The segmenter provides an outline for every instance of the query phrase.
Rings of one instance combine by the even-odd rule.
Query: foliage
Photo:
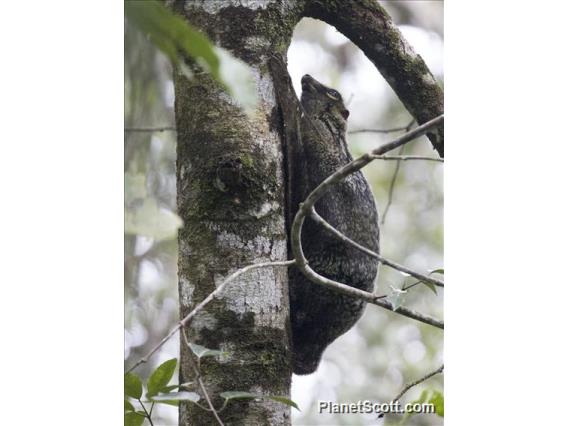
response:
[[[140,378],[135,374],[130,372],[125,374],[124,382],[125,390],[125,395],[129,396],[136,399],[140,399],[142,395],[142,382]]]
[[[276,401],[293,407],[299,411],[300,410],[296,403],[290,399],[286,397],[280,396],[261,395],[248,392],[238,391],[228,391],[220,394],[220,396],[224,398],[226,402],[235,399],[259,399],[264,398]]]
[[[177,364],[177,359],[173,358],[159,365],[151,374],[146,383],[146,401],[141,400],[143,392],[143,383],[140,377],[134,373],[130,372],[126,373],[124,379],[125,390],[124,413],[124,419],[125,425],[141,425],[146,417],[151,423],[151,415],[153,410],[154,404],[159,403],[172,405],[176,405],[181,401],[188,401],[197,402],[200,398],[197,393],[184,391],[176,392],[170,392],[180,386],[178,385],[168,385],[174,374]],[[136,400],[143,410],[135,410],[134,406],[129,398]],[[145,404],[151,403],[151,407],[148,411]]]
[[[167,9],[164,5],[156,0],[139,1],[135,0],[126,0],[125,5],[125,14],[131,22],[147,35],[152,42],[177,65],[180,61],[180,53],[186,54],[194,59],[217,79],[220,79],[219,65],[220,61],[211,44],[207,38],[180,18]]]
[[[190,78],[193,74],[183,60],[184,56],[190,57],[202,68],[209,73],[228,90],[231,95],[240,103],[247,113],[252,113],[257,102],[256,92],[250,67],[242,61],[237,59],[225,50],[215,46],[200,32],[188,24],[180,17],[173,13],[161,3],[156,0],[139,1],[135,0],[125,0],[125,14],[130,22],[146,35],[171,61],[180,71]]]
[[[124,377],[124,422],[126,426],[141,426],[146,418],[152,424],[152,412],[155,404],[166,404],[176,406],[183,401],[191,402],[204,409],[207,409],[199,404],[201,397],[196,392],[184,390],[172,391],[176,389],[182,389],[191,384],[168,385],[172,378],[176,369],[178,360],[174,358],[166,361],[155,368],[146,382],[146,400],[142,402],[143,388],[143,380],[136,374],[128,371]],[[299,410],[295,402],[286,397],[280,396],[262,395],[241,391],[226,391],[219,394],[224,400],[223,405],[216,411],[221,412],[231,400],[244,399],[252,400],[265,398],[291,406]],[[217,350],[209,349],[197,344],[189,344],[192,350],[198,358],[223,354],[224,352]],[[130,399],[136,400],[143,410],[136,410]],[[145,404],[151,404],[149,411]]]
[[[158,368],[157,367],[149,378],[147,384],[147,397],[151,398],[156,395],[165,388],[171,379],[174,373],[177,363],[177,359],[171,359],[161,364]]]
[[[436,414],[440,416],[440,417],[444,417],[444,398],[443,394],[439,391],[433,391],[432,394],[429,399],[428,402],[434,404]]]
[[[199,359],[210,356],[216,356],[225,354],[227,353],[219,350],[217,350],[209,349],[203,346],[197,344],[191,343],[189,343],[190,348],[192,351],[197,357]]]

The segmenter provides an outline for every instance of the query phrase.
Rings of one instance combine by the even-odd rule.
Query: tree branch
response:
[[[217,410],[214,407],[207,391],[203,382],[201,378],[201,373],[193,358],[193,354],[190,353],[188,359],[196,377],[198,384],[211,411],[217,422],[220,426],[224,426],[224,425],[218,414]],[[190,343],[188,338],[184,329],[182,329],[181,332],[184,341],[189,350],[192,351]]]
[[[398,155],[394,156],[373,156],[374,159],[385,160],[395,160],[399,161],[416,160],[423,160],[439,162],[443,163],[444,159],[443,158],[439,158],[424,156],[411,156],[401,155]]]
[[[306,0],[304,14],[309,17],[319,19],[335,27],[361,49],[382,75],[414,118],[421,124],[443,114],[443,91],[421,57],[417,55],[402,35],[388,14],[376,1],[362,0],[343,1],[321,0]],[[439,128],[434,132],[429,132],[427,136],[440,156],[444,156],[443,128]]]
[[[413,387],[423,382],[437,374],[441,373],[444,369],[444,365],[441,365],[439,368],[434,371],[431,372],[419,379],[406,385],[402,390],[392,401],[394,402],[400,400],[401,397],[409,390]]]
[[[367,292],[327,278],[320,275],[315,272],[306,265],[302,272],[313,282],[354,298],[359,299],[371,304],[379,306],[390,311],[436,327],[440,329],[444,329],[444,322],[428,315],[418,312],[403,306],[400,306],[395,309],[389,301],[384,300],[384,296],[378,296],[372,293]]]
[[[406,385],[396,397],[392,399],[389,405],[390,406],[394,405],[405,393],[413,387],[423,382],[437,374],[442,373],[445,365],[441,365],[439,368],[432,372],[431,372],[417,380]],[[380,413],[378,417],[381,418],[384,416],[384,413]]]
[[[138,398],[138,401],[142,407],[145,414],[145,416],[148,420],[150,424],[150,426],[154,426],[153,422],[151,418],[151,415],[147,410],[145,406],[141,400],[142,399]]]
[[[381,225],[385,223],[387,216],[391,206],[394,194],[394,189],[398,175],[400,169],[401,161],[397,161],[390,181],[387,200],[385,207],[381,216]],[[402,145],[399,150],[399,156],[403,156],[402,155],[406,146],[407,145]]]
[[[401,161],[397,161],[389,186],[387,202],[381,216],[381,224],[384,224],[391,205],[394,193],[394,189],[398,175],[400,169]],[[407,132],[410,130],[416,119],[413,119],[406,127],[404,130]],[[399,150],[399,155],[394,157],[401,157],[407,145],[402,145]]]
[[[428,282],[439,287],[444,287],[444,283],[440,280],[422,274],[381,256],[381,255],[370,250],[349,238],[336,229],[324,219],[312,208],[311,215],[312,219],[334,235],[339,239],[344,242],[351,245],[366,254],[376,259],[380,262],[394,269],[398,270],[414,277],[424,282]]]
[[[151,127],[143,128],[145,127],[139,128],[124,128],[125,133],[126,132],[154,132],[173,131],[177,131],[176,127],[172,126],[167,126],[163,127]]]
[[[348,134],[371,133],[377,133],[384,134],[391,133],[399,131],[408,131],[412,125],[415,121],[415,119],[411,119],[413,120],[407,125],[402,127],[398,127],[389,129],[361,129],[350,131],[349,130]]]
[[[264,267],[277,266],[290,266],[295,264],[295,260],[287,260],[289,261],[266,262],[249,265],[236,271],[227,278],[211,293],[177,324],[169,333],[142,358],[126,371],[131,372],[140,365],[148,361],[151,356],[156,352],[174,335],[182,328],[186,326],[195,315],[217,296],[221,293],[228,284],[242,274],[251,270]]]

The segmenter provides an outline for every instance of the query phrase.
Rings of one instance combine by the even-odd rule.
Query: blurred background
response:
[[[125,29],[125,365],[130,365],[140,358],[174,326],[178,318],[177,268],[175,155],[176,135],[174,130],[174,94],[170,62],[142,35],[126,21]],[[406,419],[401,416],[387,416],[378,422],[375,414],[317,414],[317,401],[355,402],[361,400],[388,402],[408,383],[439,367],[443,361],[443,334],[441,330],[389,312],[375,306],[368,306],[364,316],[354,328],[334,342],[325,353],[317,372],[311,375],[293,377],[292,398],[303,411],[292,410],[294,425],[362,425],[373,424],[442,425],[443,419],[435,414],[415,415]],[[441,163],[425,161],[376,161],[362,171],[372,185],[381,219],[381,251],[384,256],[422,272],[443,267],[443,167]],[[312,19],[303,19],[296,28],[288,54],[289,69],[296,91],[300,95],[300,77],[306,73],[341,92],[350,110],[349,131],[364,129],[388,129],[407,126],[412,119],[378,71],[357,48],[331,26]],[[389,12],[408,41],[423,58],[439,82],[443,85],[443,1],[399,1],[381,3]],[[436,294],[425,286],[419,284],[404,295],[403,304],[421,312],[443,319],[443,289]],[[351,152],[356,156],[389,141],[400,133],[357,133],[348,135]],[[382,265],[376,285],[376,292],[385,294],[416,281]],[[179,356],[179,341],[174,337],[152,359],[136,371],[145,378],[151,369],[167,359]],[[443,375],[437,375],[406,393],[401,402],[417,400],[423,389],[443,391]],[[177,408],[157,404],[153,417],[158,425],[177,425]],[[437,156],[427,139],[422,137],[404,147],[403,154]],[[149,127],[166,127],[161,131],[142,131]]]

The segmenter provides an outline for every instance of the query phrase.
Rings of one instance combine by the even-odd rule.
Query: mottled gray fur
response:
[[[290,202],[292,219],[300,201],[329,175],[352,160],[345,138],[347,118],[349,114],[338,92],[319,83],[309,75],[302,77],[302,86],[301,151],[291,159],[291,174],[292,196]],[[309,281],[293,267],[290,272],[290,297],[293,344],[293,369],[296,374],[309,374],[316,370],[325,349],[330,343],[350,329],[363,314],[365,302],[332,291]],[[334,227],[352,239],[374,251],[379,253],[379,237],[378,216],[373,195],[368,183],[361,172],[356,172],[330,190],[315,206],[317,212]],[[372,291],[378,265],[376,260],[345,244],[307,217],[303,228],[302,245],[310,266],[321,275],[366,291]]]

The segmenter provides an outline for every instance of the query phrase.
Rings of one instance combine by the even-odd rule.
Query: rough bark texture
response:
[[[362,50],[377,68],[411,114],[421,124],[443,114],[443,91],[431,73],[423,60],[406,41],[386,11],[374,0],[355,0],[351,1],[333,0],[306,0],[305,15],[322,20],[334,26]],[[440,156],[444,156],[443,126],[428,135],[430,141]]]
[[[280,123],[272,81],[267,64],[270,55],[276,51],[286,53],[297,18],[289,16],[295,12],[283,2],[209,1],[203,2],[177,2],[175,7],[190,23],[204,31],[212,40],[252,66],[256,80],[259,104],[252,118],[247,116],[208,74],[198,73],[190,80],[180,74],[175,75],[176,118],[178,133],[177,177],[179,214],[185,223],[179,234],[179,282],[181,317],[185,315],[235,269],[254,263],[287,259],[286,234],[284,216],[284,181],[282,149],[280,145]],[[225,391],[246,391],[259,394],[289,396],[291,374],[287,272],[285,268],[264,268],[247,273],[230,285],[221,298],[208,305],[190,325],[190,340],[207,347],[226,351],[230,354],[219,361],[212,358],[203,358],[201,366],[203,379],[216,407],[222,403],[219,393]],[[226,425],[290,425],[290,408],[283,404],[266,399],[258,401],[233,400],[220,415]],[[216,423],[212,414],[191,404],[180,406],[180,425],[204,425]],[[188,361],[189,352],[182,340],[180,382],[193,381],[193,372]]]

